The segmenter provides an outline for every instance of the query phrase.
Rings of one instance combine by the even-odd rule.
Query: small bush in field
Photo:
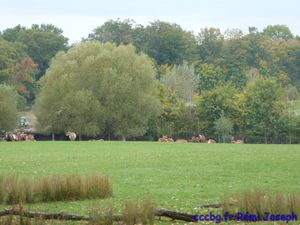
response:
[[[126,225],[145,224],[150,224],[150,225],[154,224],[154,204],[150,201],[146,201],[142,203],[140,203],[137,201],[129,201],[125,203],[122,215],[124,221]]]
[[[85,178],[82,178],[78,176],[51,176],[42,178],[38,180],[31,180],[26,177],[20,178],[17,176],[6,176],[2,175],[0,178],[0,203],[15,204],[19,202],[30,203],[39,202],[62,201],[85,199],[104,198],[112,196],[112,186],[111,182],[108,178],[99,176],[93,176]]]
[[[90,176],[83,181],[84,193],[83,193],[86,197],[87,198],[104,198],[108,196],[112,196],[112,185],[111,181],[107,178],[105,178],[97,176]]]
[[[91,211],[90,215],[90,219],[88,222],[88,224],[93,225],[113,225],[114,223],[113,209],[112,205],[111,205],[104,209],[95,209]]]
[[[253,214],[255,214],[259,212],[269,212],[269,208],[270,204],[268,197],[264,192],[258,191],[254,191],[256,192],[247,192],[243,195],[241,200],[238,202],[240,202],[239,206],[240,210],[243,210],[240,212],[247,212]]]
[[[223,206],[223,212],[231,212],[229,213],[237,212],[253,214],[259,213],[263,215],[267,212],[274,214],[289,214],[293,212],[300,212],[300,195],[298,194],[289,195],[281,193],[268,194],[264,192],[260,191],[253,191],[251,192],[247,192],[237,198],[237,206],[233,207],[228,204],[229,200],[225,199]]]
[[[300,195],[299,195],[294,194],[290,196],[289,203],[289,208],[291,212],[300,212]]]
[[[20,182],[21,186],[22,184],[21,191],[21,198],[22,202],[33,203],[35,199],[33,198],[35,197],[34,194],[33,186],[28,178],[24,177],[26,178],[22,178],[22,180]]]
[[[2,187],[2,189],[5,194],[4,194],[2,202],[4,202],[10,204],[15,204],[22,200],[21,193],[21,187],[17,176],[12,176],[8,177],[8,176],[3,178]]]

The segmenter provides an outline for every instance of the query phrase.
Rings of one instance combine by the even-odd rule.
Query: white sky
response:
[[[64,30],[64,35],[69,38],[70,43],[80,41],[82,37],[86,37],[92,30],[101,25],[109,19],[124,19],[129,18],[134,20],[139,24],[146,25],[158,19],[164,21],[177,23],[184,29],[192,31],[196,34],[204,27],[217,27],[224,31],[228,28],[239,28],[246,32],[249,26],[254,26],[261,30],[268,25],[281,24],[287,25],[291,30],[294,35],[300,36],[300,0],[225,0],[186,0],[182,1],[170,0],[153,0],[149,1],[143,0],[129,0],[125,1],[117,0],[70,0],[0,0],[0,30],[13,27],[19,24],[29,27],[32,24],[51,23]]]

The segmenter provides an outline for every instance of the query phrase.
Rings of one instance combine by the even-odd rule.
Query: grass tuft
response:
[[[252,192],[247,192],[242,196],[240,202],[239,207],[240,212],[247,212],[251,214],[255,214],[261,212],[268,212],[269,210],[269,200],[265,193],[261,191],[254,191]]]
[[[112,205],[109,206],[103,209],[93,209],[90,213],[90,219],[88,222],[88,224],[93,225],[113,225],[114,223],[113,213],[113,209]]]
[[[268,194],[264,192],[260,191],[250,191],[252,192],[247,192],[237,197],[237,206],[230,206],[230,200],[226,199],[224,201],[223,208],[223,212],[227,212],[234,213],[239,212],[244,213],[255,214],[259,213],[259,214],[263,215],[267,212],[274,214],[289,214],[293,212],[297,214],[300,210],[300,194],[286,195],[288,194],[278,193]]]
[[[140,203],[137,201],[131,200],[133,201],[127,201],[124,206],[123,213],[122,212],[123,219],[126,225],[144,224],[148,224],[150,225],[154,224],[154,215],[153,211],[154,209],[154,205],[152,201],[146,201],[142,203]]]
[[[78,176],[51,176],[45,177],[39,180],[31,180],[26,177],[20,178],[17,176],[8,176],[0,175],[0,202],[8,204],[16,204],[20,202],[29,203],[59,201],[70,201],[84,199],[106,198],[112,196],[112,183],[108,178],[99,176],[93,176],[85,178],[82,178]]]

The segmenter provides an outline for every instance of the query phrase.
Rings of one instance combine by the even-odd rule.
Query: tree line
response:
[[[80,43],[69,46],[67,38],[63,36],[63,31],[52,25],[32,25],[29,29],[20,25],[2,31],[0,35],[0,99],[1,109],[0,130],[8,130],[16,128],[16,112],[33,106],[38,119],[38,130],[44,133],[61,133],[71,129],[81,135],[101,135],[116,137],[154,140],[163,135],[175,137],[189,137],[202,133],[223,142],[228,142],[231,136],[245,138],[247,142],[282,143],[295,143],[300,141],[299,99],[298,94],[300,87],[300,38],[293,35],[286,25],[271,25],[260,31],[253,27],[245,34],[239,29],[228,30],[223,33],[217,28],[203,28],[197,35],[183,29],[179,25],[155,20],[146,27],[128,20],[110,20],[98,27]]]

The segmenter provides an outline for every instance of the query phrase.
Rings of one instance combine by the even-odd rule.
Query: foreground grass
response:
[[[300,193],[300,145],[241,145],[219,144],[215,145],[180,143],[127,142],[93,142],[43,142],[27,143],[23,142],[11,143],[0,143],[0,174],[14,174],[30,176],[34,178],[50,175],[64,175],[73,174],[81,176],[86,176],[97,174],[108,176],[112,180],[113,186],[113,198],[104,200],[90,200],[71,202],[42,203],[31,205],[30,210],[51,211],[55,212],[60,211],[81,214],[87,214],[92,207],[104,206],[112,202],[116,211],[120,211],[124,202],[129,199],[152,199],[156,202],[156,206],[195,214],[211,211],[198,209],[198,205],[221,202],[223,198],[245,191],[259,189],[271,192]]]

